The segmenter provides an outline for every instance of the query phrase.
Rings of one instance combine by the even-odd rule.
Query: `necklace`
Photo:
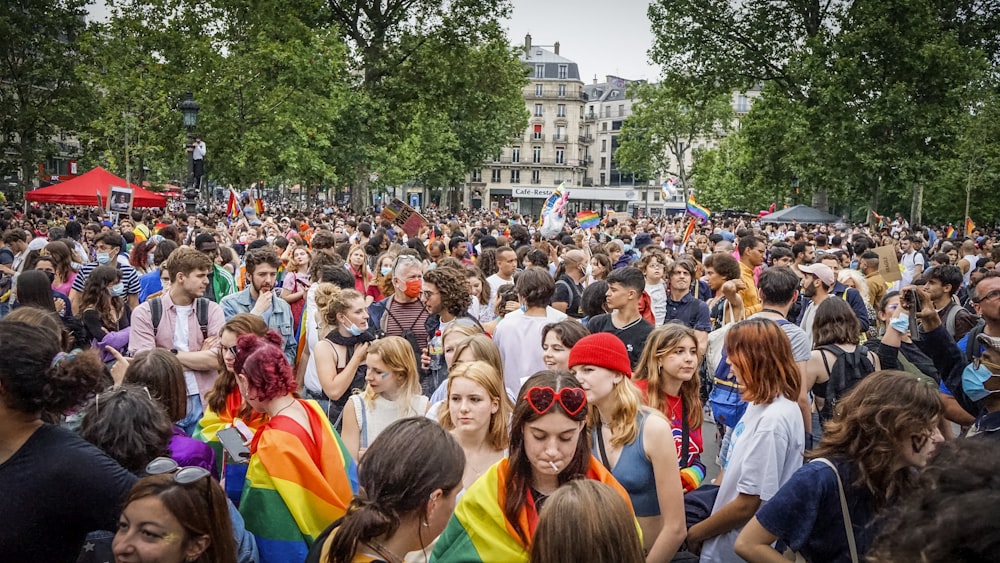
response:
[[[367,542],[370,547],[380,556],[386,559],[390,563],[403,563],[404,558],[400,557],[390,550],[383,544],[372,539]]]
[[[280,413],[296,403],[295,399],[293,398],[290,403],[287,404],[283,407],[278,410],[272,415],[271,414],[271,418],[273,418],[277,417]]]

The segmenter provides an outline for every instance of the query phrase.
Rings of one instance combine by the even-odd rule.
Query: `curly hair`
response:
[[[80,312],[90,309],[96,310],[105,329],[112,331],[118,330],[118,319],[123,310],[124,303],[121,297],[112,297],[108,291],[108,286],[121,280],[121,272],[114,266],[103,265],[96,268],[87,276],[80,301]]]
[[[877,507],[884,508],[893,497],[910,491],[915,484],[915,474],[912,467],[900,463],[900,446],[908,447],[912,436],[928,438],[937,427],[943,408],[936,386],[930,386],[903,371],[885,370],[872,373],[856,385],[836,406],[834,418],[824,425],[822,442],[806,456],[811,459],[822,457],[847,459],[857,464],[858,472],[854,485],[867,488],[873,496]]]
[[[281,261],[272,248],[268,247],[252,249],[246,253],[245,262],[245,268],[248,276],[252,275],[258,265],[263,264],[267,264],[278,270],[281,266]]]
[[[173,435],[173,426],[162,406],[154,400],[145,388],[131,385],[124,385],[99,393],[83,411],[83,417],[80,429],[80,436],[106,453],[128,471],[138,473],[153,459],[160,456],[170,456],[168,445]]]
[[[295,392],[297,388],[295,373],[289,365],[282,351],[282,337],[276,330],[269,330],[263,338],[253,334],[245,334],[238,337],[234,368],[237,374],[241,374],[248,379],[248,394],[251,398],[261,401],[269,401]]]
[[[498,272],[498,268],[496,256],[496,249],[492,248],[486,248],[481,251],[477,261],[477,265],[481,270],[485,277],[492,276]]]
[[[434,284],[438,290],[443,308],[454,316],[461,316],[468,310],[472,303],[469,287],[465,274],[461,270],[450,268],[439,268],[426,272],[423,277],[424,282]]]

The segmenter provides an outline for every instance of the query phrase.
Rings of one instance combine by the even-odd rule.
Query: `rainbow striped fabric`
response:
[[[596,212],[588,210],[577,213],[576,218],[579,224],[580,228],[587,229],[598,227],[600,223],[600,215]]]
[[[953,226],[949,225],[946,230],[945,234],[945,238],[956,238],[957,234],[956,230]]]
[[[976,226],[970,217],[966,217],[965,220],[965,233],[964,231],[965,236],[970,236],[976,228]]]
[[[222,474],[222,464],[224,457],[222,447],[217,437],[218,431],[232,426],[236,419],[241,419],[252,430],[256,431],[265,421],[265,416],[248,409],[251,414],[245,418],[239,416],[244,407],[244,403],[239,388],[234,388],[232,392],[227,396],[226,405],[224,412],[217,413],[210,408],[206,408],[203,416],[196,427],[192,435],[194,439],[204,442],[212,448],[216,455],[217,470]]]
[[[688,199],[686,207],[686,213],[695,217],[700,221],[707,221],[711,214],[710,210],[696,203],[693,193]]]
[[[311,435],[290,417],[278,416],[261,426],[250,445],[252,454],[240,506],[247,530],[255,534],[261,563],[304,561],[315,538],[331,523],[345,514],[346,509],[358,487],[356,465],[329,420],[313,400],[298,400],[306,408]]]
[[[516,563],[527,562],[529,546],[525,546],[520,540],[510,522],[506,520],[500,500],[505,498],[507,477],[509,472],[508,457],[493,466],[464,492],[447,527],[437,541],[430,559],[431,563],[478,563],[493,562]],[[597,480],[611,486],[632,506],[628,494],[614,478],[592,455],[586,478]],[[529,536],[533,536],[538,517],[533,505],[528,503],[517,518],[523,529],[529,530]]]

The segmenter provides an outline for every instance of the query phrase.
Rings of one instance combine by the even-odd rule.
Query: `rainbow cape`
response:
[[[492,467],[464,492],[449,523],[436,543],[429,561],[444,563],[481,563],[492,562],[519,563],[528,561],[529,546],[522,544],[516,532],[504,515],[500,499],[505,498],[507,477],[509,471],[508,458],[504,458]],[[628,494],[609,472],[592,456],[585,477],[611,485],[632,507]],[[533,536],[538,517],[533,505],[528,503],[517,518],[523,529],[529,530],[529,535]]]
[[[261,563],[304,561],[315,538],[333,521],[343,516],[358,486],[356,465],[329,420],[313,400],[299,400],[306,409],[313,438],[290,417],[277,416],[260,427],[251,444],[252,453],[240,506],[247,530],[255,534]]]
[[[587,229],[598,227],[600,223],[600,215],[596,212],[588,210],[577,213],[576,218],[580,227],[580,228]]]
[[[696,218],[700,221],[707,221],[711,213],[709,209],[702,206],[696,203],[694,195],[690,195],[686,205],[686,213]]]
[[[250,409],[251,414],[247,419],[239,416],[244,407],[244,403],[239,388],[235,388],[226,398],[226,406],[223,412],[217,413],[206,406],[204,414],[192,434],[192,438],[204,442],[212,448],[216,455],[217,469],[220,475],[224,473],[222,465],[224,458],[222,446],[217,437],[218,431],[232,426],[237,419],[241,419],[250,429],[256,431],[265,421],[265,416]]]

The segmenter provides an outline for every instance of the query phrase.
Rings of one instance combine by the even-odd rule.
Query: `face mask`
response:
[[[418,298],[422,290],[422,280],[417,279],[415,280],[410,280],[406,282],[404,293],[408,298],[414,299]]]
[[[124,295],[125,290],[124,283],[120,282],[113,287],[108,291],[112,296],[116,297]]]
[[[906,333],[909,329],[909,319],[907,313],[902,313],[897,317],[892,319],[890,322],[891,327],[898,331],[902,333]]]
[[[346,327],[347,331],[353,336],[357,336],[361,335],[362,331],[356,324],[352,323],[350,326]]]
[[[436,268],[436,264],[435,262],[431,262],[428,267],[428,270],[432,270]]]
[[[266,240],[268,243],[268,244],[272,244],[274,241],[276,237],[272,236],[268,236],[267,235]]]
[[[962,376],[962,381],[963,389],[966,394],[972,401],[977,402],[999,391],[990,391],[985,389],[984,383],[992,377],[998,377],[992,374],[988,368],[978,362],[973,362],[964,369]],[[978,363],[979,367],[975,367]]]
[[[536,229],[529,229],[529,235],[534,235],[536,231],[534,230]]]
[[[624,244],[624,252],[628,252],[632,249],[632,245],[630,244]]]
[[[388,275],[391,271],[391,267],[382,267],[380,270],[381,275],[384,276]]]
[[[110,260],[110,253],[97,253],[96,258],[97,262],[102,265],[107,264]]]
[[[588,276],[592,276],[593,274],[593,266],[592,264],[588,264],[584,270],[584,273]]]

